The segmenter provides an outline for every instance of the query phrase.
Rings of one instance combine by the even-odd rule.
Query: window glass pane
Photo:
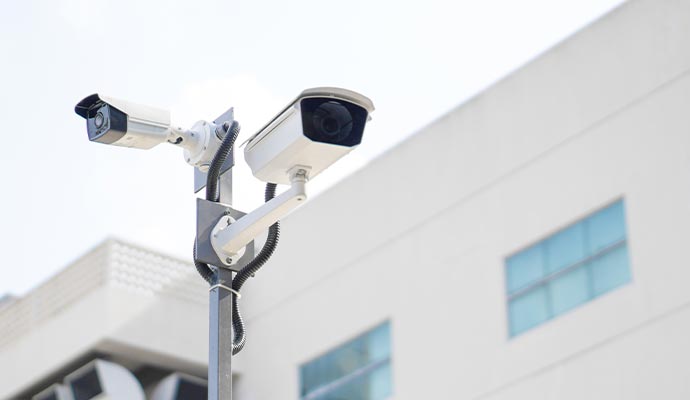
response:
[[[512,337],[547,320],[549,316],[547,305],[546,289],[542,286],[528,292],[510,301],[509,307],[510,319],[510,333]]]
[[[387,363],[379,367],[369,373],[353,377],[353,379],[348,381],[325,393],[311,399],[316,400],[384,400],[391,396],[392,392],[390,364]]]
[[[585,258],[584,223],[577,223],[553,235],[546,241],[547,267],[547,271],[550,273],[572,265]]]
[[[366,341],[367,345],[368,363],[375,362],[389,357],[391,353],[390,346],[390,323],[386,323],[371,331],[367,336]]]
[[[558,232],[525,250],[506,259],[505,264],[510,336],[514,336],[566,311],[571,309],[601,294],[623,285],[631,280],[627,247],[624,201],[620,200]]]
[[[381,367],[371,373],[369,379],[369,399],[375,400],[388,398],[392,393],[392,376],[390,363],[386,363]]]
[[[571,270],[555,279],[549,283],[550,295],[552,303],[553,314],[558,315],[579,305],[591,298],[589,287],[589,279],[587,266],[583,265]]]
[[[523,287],[542,278],[544,274],[544,260],[543,249],[541,245],[535,245],[514,255],[507,260],[507,284],[509,293],[513,293]]]
[[[367,364],[367,355],[364,340],[354,340],[304,366],[303,371],[304,377],[303,388],[308,391],[346,375]]]
[[[591,216],[587,221],[588,229],[590,253],[594,253],[626,237],[624,214],[624,205],[622,200],[621,200],[602,210]]]
[[[590,266],[593,279],[593,283],[594,295],[599,295],[624,284],[630,281],[630,274],[628,254],[626,243],[603,255],[592,261]]]
[[[344,344],[330,352],[302,366],[300,370],[301,384],[301,395],[304,396],[318,388],[345,377],[377,362],[386,361],[390,356],[390,323],[385,323],[369,332],[358,337]]]

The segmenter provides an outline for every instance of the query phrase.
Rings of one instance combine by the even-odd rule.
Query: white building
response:
[[[20,299],[9,300],[4,307],[0,304],[0,399],[27,399],[54,383],[62,382],[65,376],[93,359],[105,358],[125,366],[135,373],[140,382],[150,391],[160,379],[173,372],[179,371],[203,377],[206,373],[208,338],[208,289],[189,263],[164,256],[115,240],[108,240]]]
[[[632,0],[429,126],[292,214],[284,222],[281,243],[271,262],[246,285],[241,302],[247,322],[248,344],[235,360],[237,400],[300,399],[685,399],[690,396],[690,273],[684,253],[690,227],[690,4],[681,0]],[[0,398],[21,398],[44,388],[96,355],[120,362],[141,377],[146,367],[160,376],[175,370],[203,376],[206,357],[206,290],[191,266],[111,241],[22,299],[9,300],[0,310]],[[170,279],[154,281],[152,271],[170,271]],[[81,262],[101,268],[80,268]]]

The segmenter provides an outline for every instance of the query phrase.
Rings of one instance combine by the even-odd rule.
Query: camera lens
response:
[[[364,126],[367,118],[367,111],[363,108],[346,100],[342,100],[331,97],[311,97],[300,100],[300,106],[303,132],[304,136],[315,142],[350,147],[355,146],[361,143]]]
[[[94,124],[97,129],[100,129],[103,125],[105,120],[103,114],[100,112],[98,112],[94,118]]]
[[[345,140],[352,131],[353,119],[349,110],[343,105],[335,101],[329,101],[320,105],[314,110],[312,118],[314,128],[318,135],[323,135],[335,141]]]
[[[321,125],[322,129],[328,134],[332,134],[336,133],[339,128],[340,127],[338,121],[334,118],[330,118],[330,117],[323,120],[322,119]]]

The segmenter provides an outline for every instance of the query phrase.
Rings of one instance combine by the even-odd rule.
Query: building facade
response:
[[[52,385],[63,383],[69,375],[95,360],[105,360],[126,367],[148,394],[152,394],[162,379],[179,371],[197,377],[205,377],[208,345],[208,289],[189,262],[185,262],[120,241],[110,239],[93,249],[56,275],[21,298],[10,299],[0,306],[0,399],[29,399]]]
[[[250,400],[306,397],[311,389],[301,376],[311,363],[386,323],[390,334],[390,390],[394,399],[690,399],[690,290],[690,277],[684,242],[690,235],[690,28],[690,3],[683,1],[636,0],[628,2],[432,124],[292,214],[284,223],[282,245],[269,265],[247,287],[243,301],[248,321],[248,347],[236,359],[242,373],[236,384],[239,398]],[[620,246],[604,254],[594,252],[567,255],[577,241],[568,239],[559,251],[566,265],[547,267],[573,273],[550,287],[538,285],[548,274],[524,281],[542,291],[540,298],[515,306],[507,273],[511,259],[533,247],[552,243],[582,224],[595,226],[588,235],[591,245]],[[601,225],[602,214],[612,207],[615,215]],[[342,366],[343,376],[359,367]]]
[[[690,271],[683,251],[690,233],[690,2],[677,0],[631,0],[403,142],[285,218],[280,246],[268,265],[244,286],[242,302],[249,337],[245,349],[234,359],[236,399],[244,400],[293,399],[690,399]],[[163,375],[174,370],[203,377],[206,358],[206,290],[191,266],[173,260],[172,278],[134,295],[151,263],[143,260],[162,256],[144,252],[123,261],[101,263],[106,276],[52,312],[24,323],[21,333],[0,335],[0,398],[23,397],[52,383],[94,353],[122,364],[142,377],[145,365]],[[0,306],[0,326],[37,311],[27,303],[52,292],[41,289]],[[104,318],[97,333],[84,328],[86,316]],[[56,345],[47,339],[56,330],[76,333]],[[55,285],[74,266],[44,285]],[[51,348],[36,353],[36,342]],[[107,246],[135,247],[115,242]]]

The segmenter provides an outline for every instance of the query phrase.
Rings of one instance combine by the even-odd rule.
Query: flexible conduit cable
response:
[[[234,120],[231,125],[223,124],[223,128],[226,132],[221,145],[214,156],[207,174],[206,199],[217,203],[220,199],[219,180],[221,167],[227,158],[234,145],[240,130],[239,124]],[[265,264],[275,251],[278,243],[280,232],[280,225],[278,221],[269,227],[267,239],[259,253],[244,267],[239,271],[232,281],[232,288],[238,293],[246,281],[251,277]],[[232,348],[232,355],[239,353],[243,348],[246,342],[246,333],[243,320],[240,312],[237,295],[233,293],[233,299],[232,322],[234,334]],[[217,276],[209,265],[196,261],[196,244],[195,242],[194,251],[195,266],[201,277],[211,285],[216,284]],[[265,193],[265,201],[267,202],[274,198],[277,184],[273,183],[267,183]]]

